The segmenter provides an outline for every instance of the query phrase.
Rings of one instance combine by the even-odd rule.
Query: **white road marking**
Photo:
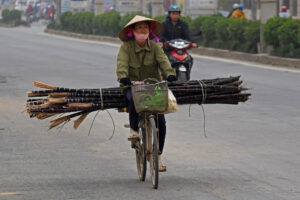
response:
[[[21,193],[17,192],[0,192],[0,196],[4,196],[17,195],[21,195]]]

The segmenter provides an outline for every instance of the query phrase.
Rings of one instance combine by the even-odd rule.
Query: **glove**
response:
[[[195,48],[199,47],[198,46],[196,43],[192,43],[192,47]]]
[[[169,82],[173,82],[178,80],[177,79],[176,76],[172,75],[171,75],[167,77],[167,81]]]
[[[127,86],[131,85],[131,82],[129,78],[125,77],[126,78],[121,78],[119,82],[125,85],[129,85]]]

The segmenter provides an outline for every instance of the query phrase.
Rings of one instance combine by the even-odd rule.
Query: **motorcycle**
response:
[[[173,39],[175,40],[168,41],[164,43],[164,50],[169,59],[170,62],[172,66],[176,71],[176,75],[179,82],[182,82],[190,80],[190,74],[193,63],[193,59],[189,53],[188,54],[187,50],[192,48],[192,43],[188,41],[181,39]]]
[[[35,21],[35,15],[34,17],[33,13],[29,13],[27,14],[26,15],[26,21],[29,25],[30,24]]]

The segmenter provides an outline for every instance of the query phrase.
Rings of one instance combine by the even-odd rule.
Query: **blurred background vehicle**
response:
[[[23,13],[26,11],[27,7],[27,1],[25,0],[16,0],[15,5],[15,9],[21,11]]]

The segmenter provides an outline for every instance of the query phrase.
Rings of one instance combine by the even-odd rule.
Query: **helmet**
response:
[[[234,5],[233,3],[233,9],[237,9],[239,5],[240,4],[235,3]]]
[[[287,11],[287,7],[286,6],[282,6],[281,9],[283,11]]]
[[[243,9],[244,5],[242,3],[238,5],[238,9]]]
[[[177,5],[172,5],[168,8],[168,12],[179,12],[180,13],[181,12],[181,8]]]

